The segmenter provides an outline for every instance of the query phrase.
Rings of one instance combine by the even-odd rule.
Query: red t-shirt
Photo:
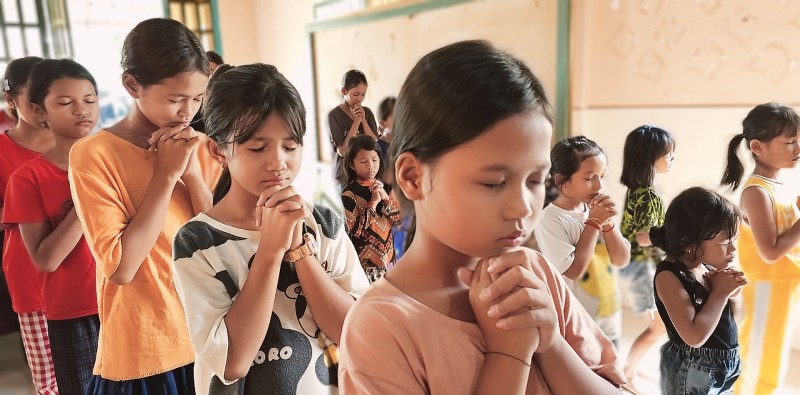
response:
[[[43,310],[44,306],[41,296],[41,287],[40,283],[43,279],[43,275],[35,267],[31,261],[18,230],[16,226],[10,225],[4,232],[3,258],[2,264],[12,299],[12,308],[19,314]],[[37,152],[29,150],[19,145],[8,136],[7,131],[0,134],[0,206],[4,206],[6,187],[9,179],[13,172],[27,162],[42,155]],[[10,211],[4,208],[3,215],[8,215]]]
[[[6,189],[6,193],[4,222],[11,224],[48,221],[53,228],[58,227],[73,207],[67,171],[61,169],[42,156],[26,163],[13,174]],[[84,237],[81,237],[75,247],[54,272],[44,274],[42,290],[46,318],[52,320],[72,319],[98,313],[95,281],[96,273],[94,259]]]

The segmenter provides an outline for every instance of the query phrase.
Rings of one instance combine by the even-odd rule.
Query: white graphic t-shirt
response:
[[[223,379],[228,348],[228,335],[224,318],[245,283],[261,236],[259,231],[252,231],[228,226],[200,213],[180,229],[175,239],[173,254],[176,286],[185,309],[192,342],[196,353],[195,372],[195,384],[198,394],[337,394],[337,367],[325,354],[326,342],[312,316],[293,265],[287,262],[282,262],[270,323],[262,345],[245,379],[232,382]],[[354,249],[345,232],[342,220],[327,208],[316,206],[313,211],[313,221],[306,219],[307,231],[314,237],[318,246],[317,258],[331,277],[342,289],[356,297],[363,293],[369,286]]]

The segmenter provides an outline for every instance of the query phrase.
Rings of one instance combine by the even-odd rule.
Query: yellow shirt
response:
[[[161,233],[131,282],[126,285],[116,285],[108,280],[119,264],[122,254],[121,238],[128,224],[136,214],[154,174],[155,154],[148,152],[109,132],[102,130],[94,135],[80,140],[71,148],[69,177],[74,201],[87,241],[96,260],[98,304],[101,327],[94,373],[104,378],[117,381],[136,379],[155,375],[192,363],[194,358],[184,312],[174,285],[171,267],[173,239],[179,228],[194,216],[188,190],[180,180],[174,188]]]
[[[772,263],[767,263],[760,257],[751,228],[746,222],[742,222],[738,242],[738,255],[741,266],[748,279],[758,280],[782,279],[800,276],[800,247],[795,247],[783,257]],[[751,187],[758,187],[766,191],[772,201],[773,217],[777,227],[777,235],[784,234],[800,217],[800,211],[797,205],[798,195],[786,185],[774,180],[756,175],[751,175],[744,184],[744,189]]]

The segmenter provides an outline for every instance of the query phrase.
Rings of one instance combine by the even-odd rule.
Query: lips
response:
[[[285,178],[272,178],[265,180],[262,182],[268,185],[268,186],[272,186],[281,184],[283,181],[288,180]]]
[[[522,244],[524,240],[525,233],[521,231],[516,231],[511,233],[500,239],[500,241],[508,247],[516,247]]]
[[[75,122],[75,125],[84,126],[90,126],[94,124],[95,123],[90,120],[86,119],[81,119],[83,120],[77,120],[79,121]]]

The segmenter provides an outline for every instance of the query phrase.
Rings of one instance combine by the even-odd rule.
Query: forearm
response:
[[[701,310],[695,316],[688,329],[682,332],[680,328],[676,328],[684,341],[691,347],[698,348],[702,346],[709,338],[719,323],[722,313],[728,301],[728,295],[714,293],[713,290]]]
[[[778,236],[774,246],[768,255],[772,258],[771,261],[778,260],[789,252],[793,248],[797,247],[800,243],[800,221],[797,221],[790,229]]]
[[[121,285],[127,284],[132,280],[139,268],[154,246],[161,232],[176,181],[166,176],[157,175],[152,178],[141,204],[136,213],[124,231],[120,240],[122,252],[119,264],[109,278],[111,282]]]
[[[378,138],[377,133],[373,131],[366,119],[365,117],[363,120],[362,118],[361,125],[362,125],[364,130],[364,134],[371,136],[373,139],[377,140]]]
[[[528,379],[531,371],[531,367],[513,358],[501,354],[487,353],[474,391],[474,395],[513,394],[525,394]]]
[[[266,335],[271,320],[277,283],[283,254],[263,252],[259,250],[256,254],[245,284],[225,316],[225,323],[228,333],[228,349],[224,375],[227,380],[235,380],[246,375]]]
[[[594,249],[597,243],[597,238],[601,231],[590,225],[587,225],[582,232],[575,249],[572,265],[562,274],[571,279],[576,279],[581,277],[586,271],[594,253]]]
[[[620,268],[628,265],[630,261],[630,244],[621,234],[616,228],[610,231],[602,234],[608,251],[610,260],[612,264]]]
[[[569,345],[563,337],[556,336],[555,343],[548,351],[534,353],[534,360],[539,368],[546,382],[553,394],[620,394],[620,389],[591,370]]]
[[[299,260],[294,265],[304,294],[306,298],[313,317],[319,328],[333,341],[338,344],[340,340],[345,316],[356,300],[332,280],[315,256],[310,256]]]
[[[734,319],[737,324],[741,323],[744,317],[744,311],[741,296],[734,298],[730,298],[729,301]]]
[[[210,191],[199,173],[191,173],[183,176],[182,179],[188,190],[190,195],[190,198],[194,214],[198,214],[206,211],[210,209],[212,205],[212,195]]]
[[[635,235],[637,243],[642,247],[647,247],[652,245],[652,242],[649,236],[649,232],[640,232]]]
[[[28,247],[28,242],[25,243],[31,257],[38,269],[44,272],[54,272],[73,250],[83,235],[83,232],[80,221],[77,216],[75,209],[72,209],[61,223],[46,236],[41,241],[38,245]]]

